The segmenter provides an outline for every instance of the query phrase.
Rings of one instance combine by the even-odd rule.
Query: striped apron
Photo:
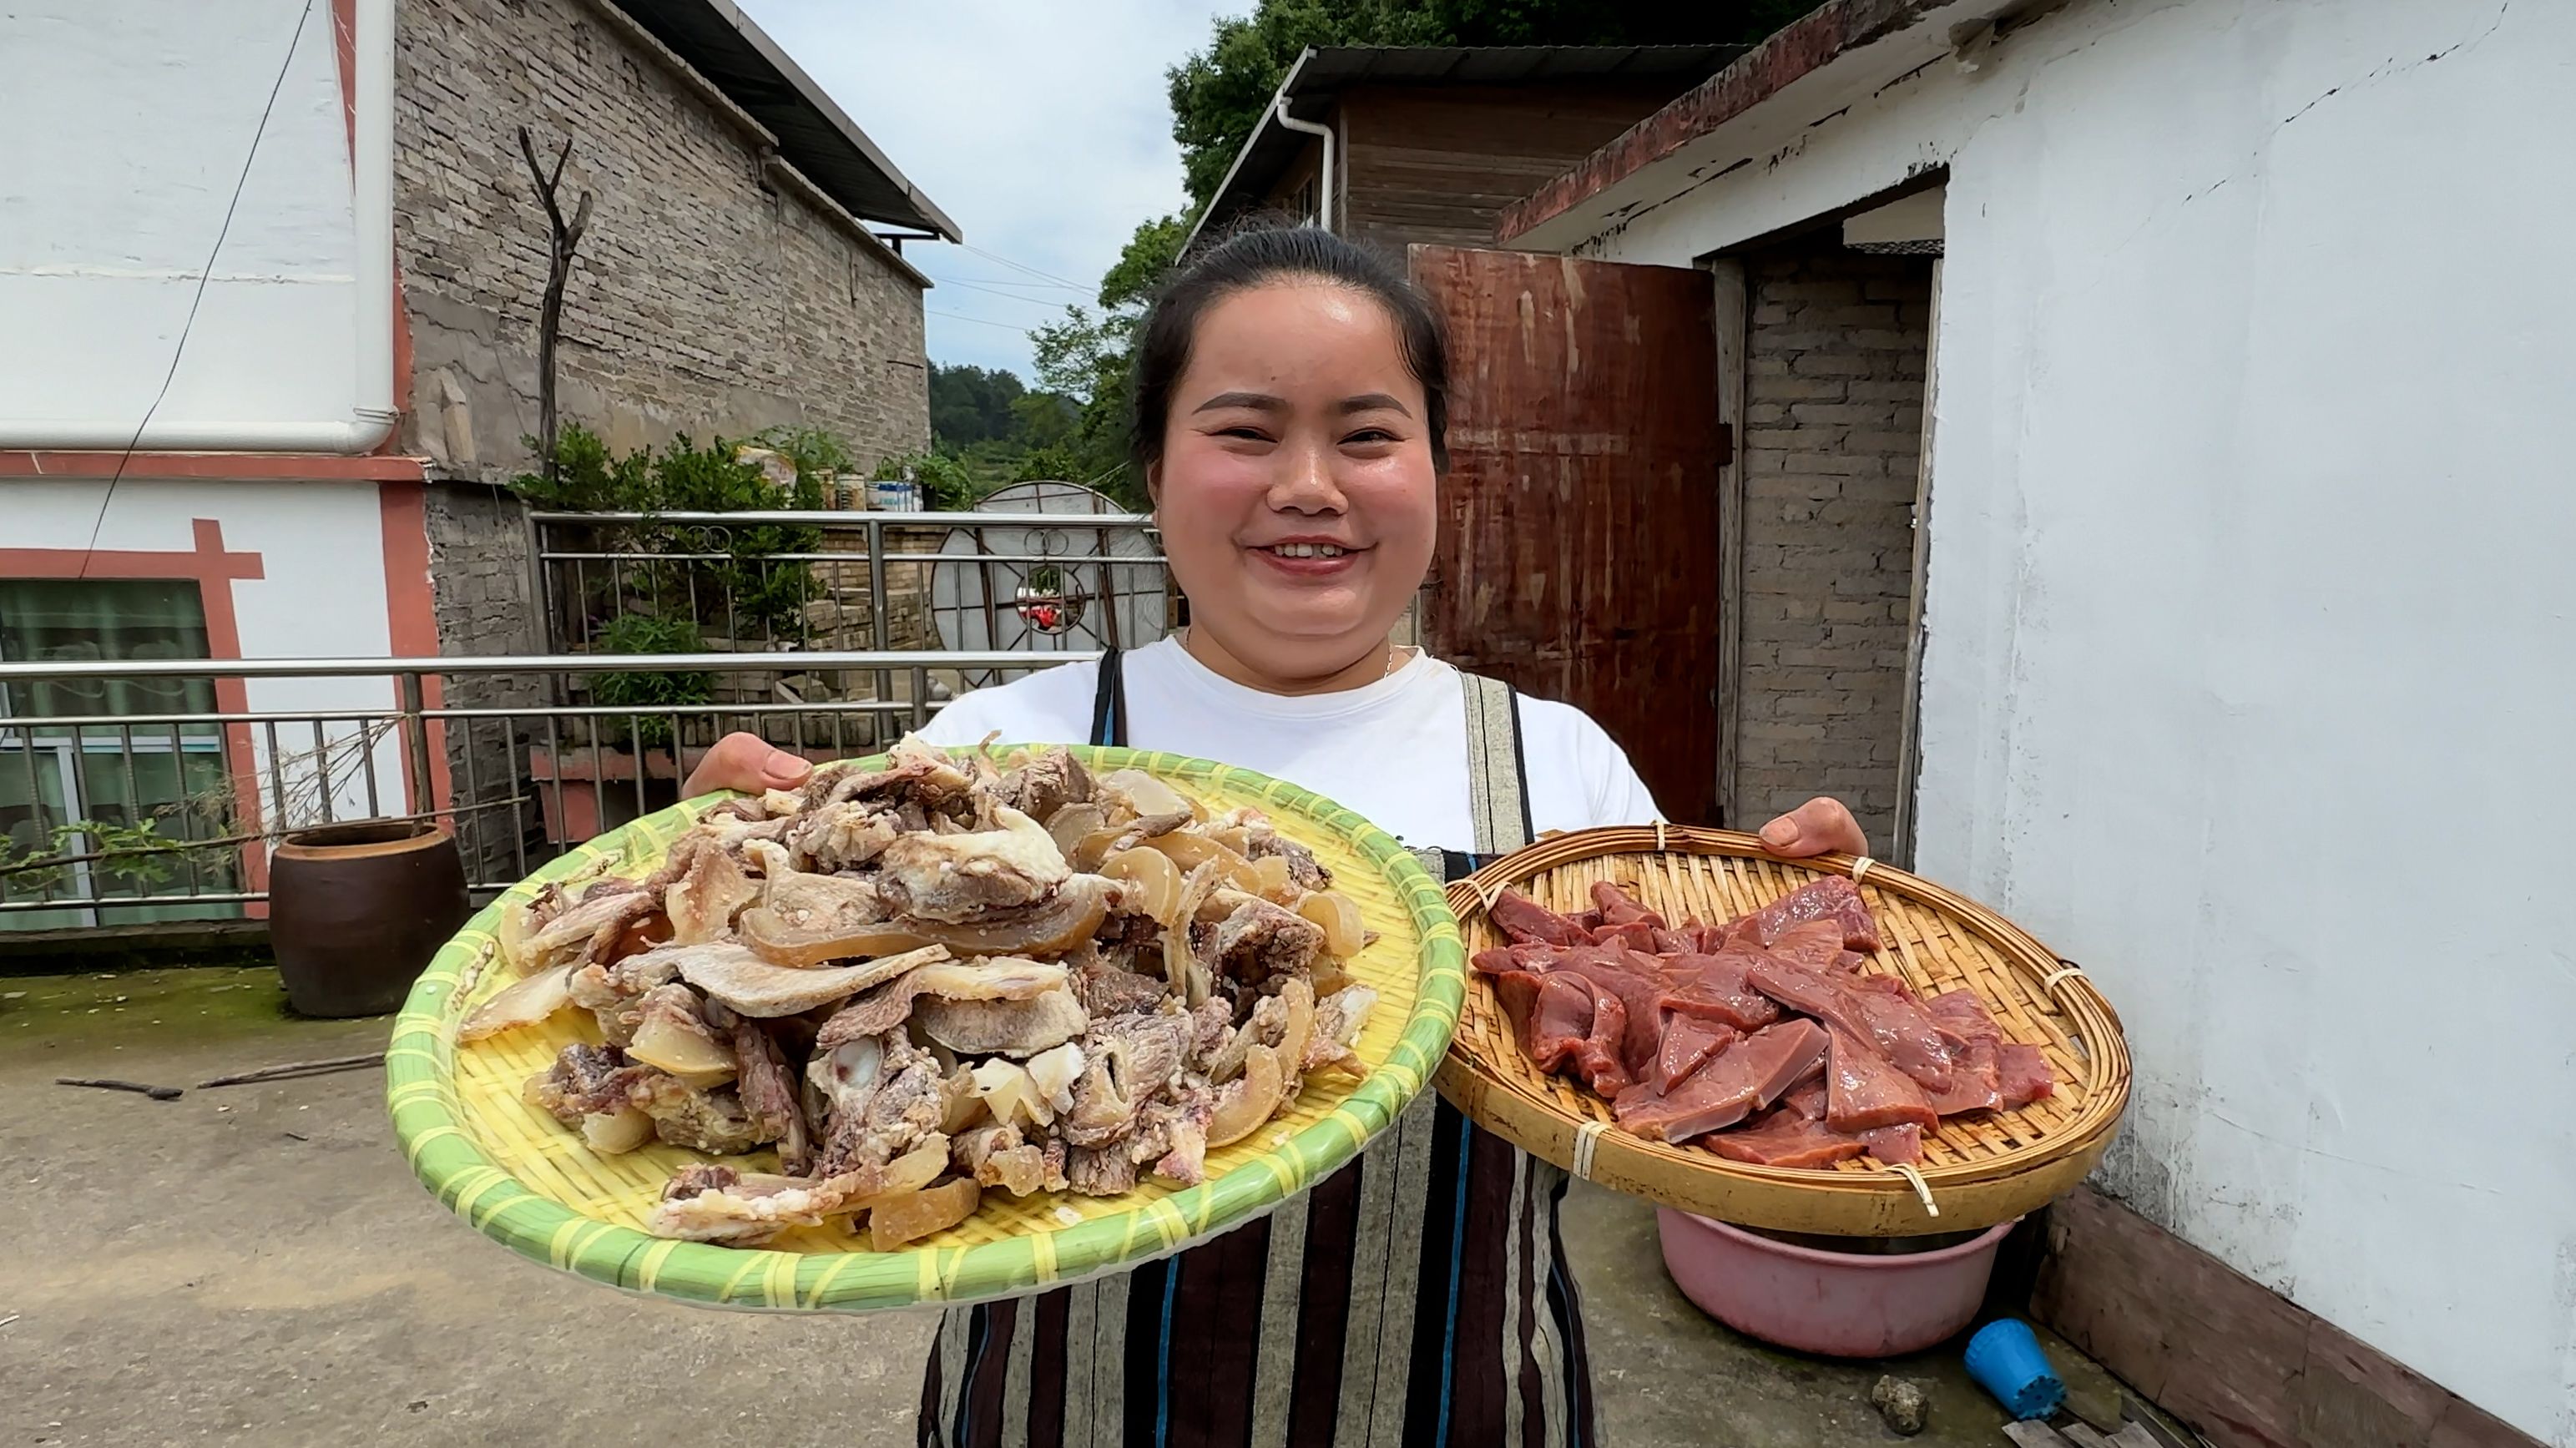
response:
[[[925,1374],[917,1434],[923,1448],[1289,1448],[1587,1448],[1597,1441],[1579,1301],[1557,1224],[1567,1174],[1477,1128],[1434,1092],[1426,1092],[1351,1164],[1262,1219],[1130,1272],[1029,1298],[948,1310]],[[1475,853],[1419,850],[1428,868],[1451,880],[1532,838],[1516,701],[1508,685],[1465,675]],[[1092,742],[1124,743],[1124,700],[1117,653],[1103,658]]]

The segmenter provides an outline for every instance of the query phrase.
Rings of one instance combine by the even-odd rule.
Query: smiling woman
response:
[[[1434,314],[1402,279],[1370,255],[1318,229],[1249,231],[1192,263],[1155,304],[1138,350],[1133,455],[1153,497],[1171,570],[1191,602],[1192,627],[1179,639],[962,696],[924,732],[936,744],[1090,742],[1194,754],[1290,780],[1357,810],[1451,878],[1546,831],[1649,822],[1661,813],[1618,746],[1580,710],[1530,698],[1394,645],[1389,633],[1430,567],[1447,421],[1447,356]],[[1007,1442],[1223,1448],[1259,1442],[1389,1441],[1551,1448],[1595,1442],[1582,1316],[1555,1226],[1566,1174],[1489,1135],[1427,1092],[1360,1158],[1268,1217],[1127,1275],[949,1313],[923,1388],[920,1442],[985,1448]],[[1825,802],[1766,836],[1784,854],[1860,847],[1849,814]]]
[[[1433,548],[1437,477],[1446,464],[1446,356],[1434,314],[1400,281],[1366,255],[1317,228],[1249,232],[1192,267],[1159,301],[1139,346],[1135,459],[1154,499],[1172,569],[1193,609],[1188,652],[1222,676],[1252,687],[1292,693],[1330,691],[1385,676],[1394,666],[1387,636],[1428,570]]]

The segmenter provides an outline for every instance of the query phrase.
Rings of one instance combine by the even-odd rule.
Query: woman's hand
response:
[[[812,764],[797,755],[777,748],[752,733],[729,733],[707,751],[680,791],[683,799],[725,789],[757,794],[769,789],[789,789],[801,784],[812,772]]]
[[[1819,797],[1763,825],[1758,833],[1772,853],[1785,858],[1800,858],[1835,852],[1864,856],[1868,850],[1865,834],[1848,808],[1835,799]]]

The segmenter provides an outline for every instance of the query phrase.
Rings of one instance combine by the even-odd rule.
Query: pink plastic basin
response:
[[[1667,1207],[1658,1211],[1663,1254],[1672,1279],[1695,1304],[1737,1331],[1778,1345],[1821,1355],[1852,1358],[1878,1358],[1919,1351],[1956,1334],[1972,1321],[1984,1296],[1999,1247],[2015,1223],[2001,1224],[1953,1245],[1914,1253],[1862,1254],[1821,1250],[1780,1241]]]

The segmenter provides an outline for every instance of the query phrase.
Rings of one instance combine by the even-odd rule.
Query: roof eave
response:
[[[935,232],[950,242],[963,242],[962,229],[925,194],[921,192],[795,60],[730,0],[701,0],[728,23],[796,88],[802,98],[892,183],[896,185]]]
[[[1207,205],[1200,210],[1181,248],[1183,256],[1196,244],[1209,219],[1222,209],[1248,159],[1270,129],[1277,125],[1279,107],[1292,96],[1301,72],[1317,52],[1312,46],[1302,51],[1276,89],[1258,121],[1237,152]]]
[[[1520,249],[1553,250],[1583,241],[1605,229],[1635,197],[1646,174],[1695,143],[1704,141],[1797,83],[1886,40],[1942,22],[1952,23],[2017,8],[2003,0],[1831,0],[1808,15],[1791,23],[1702,83],[1519,201],[1506,206],[1495,223],[1498,242]],[[1947,24],[1937,31],[1941,46],[1947,46]]]

